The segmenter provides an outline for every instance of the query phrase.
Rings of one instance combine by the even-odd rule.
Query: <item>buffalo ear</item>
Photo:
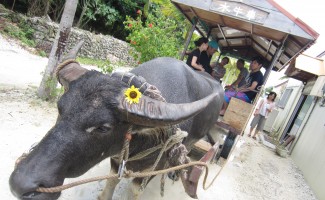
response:
[[[65,89],[67,91],[69,87],[69,83],[75,80],[76,80],[87,72],[90,71],[82,67],[77,63],[71,63],[69,64],[57,71],[57,76],[58,80]]]

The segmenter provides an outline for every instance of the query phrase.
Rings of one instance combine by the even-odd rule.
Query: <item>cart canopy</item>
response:
[[[270,68],[276,71],[283,69],[289,62],[315,43],[316,39],[318,38],[319,34],[306,24],[292,15],[272,0],[178,0],[172,0],[173,3],[195,27],[198,32],[203,36],[211,38],[217,41],[222,54],[249,60],[255,56],[260,56],[264,58],[264,67],[268,69]]]

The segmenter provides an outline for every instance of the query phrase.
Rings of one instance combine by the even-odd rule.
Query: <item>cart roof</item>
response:
[[[277,50],[283,46],[283,50],[274,65],[274,70],[279,71],[288,64],[290,60],[299,55],[313,44],[320,35],[306,24],[299,19],[294,17],[288,12],[272,0],[180,0],[172,0],[172,2],[185,16],[193,25],[197,19],[196,29],[202,35],[214,39],[218,42],[221,53],[248,60],[255,56],[260,56],[265,59],[264,68],[270,67],[273,59],[276,56]]]

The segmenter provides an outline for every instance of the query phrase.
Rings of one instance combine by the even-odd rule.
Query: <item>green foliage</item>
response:
[[[97,66],[102,72],[107,74],[112,72],[114,68],[110,61],[108,60],[101,60],[82,57],[78,57],[77,60],[78,62],[82,64],[89,65]]]
[[[45,53],[42,49],[41,51],[38,51],[38,55],[42,57],[47,57],[46,51]]]
[[[273,91],[274,87],[272,86],[265,88],[263,92],[266,96],[267,95],[271,92]]]
[[[136,19],[134,19],[131,17],[127,16],[127,20],[124,22],[126,30],[131,31],[127,38],[130,42],[131,46],[137,51],[135,52],[131,52],[132,55],[142,63],[157,57],[165,56],[172,57],[178,57],[178,52],[182,43],[180,42],[179,38],[182,38],[182,31],[178,29],[178,26],[176,21],[163,15],[159,11],[155,10],[154,12],[149,14],[145,22],[142,21],[142,11],[138,10],[138,15]],[[141,53],[139,58],[137,52]]]
[[[77,25],[78,27],[88,29],[92,31],[99,32],[103,34],[109,34],[117,38],[125,40],[125,38],[127,35],[126,31],[124,28],[123,23],[128,15],[136,17],[136,10],[143,6],[145,0],[136,0],[138,1],[127,0],[80,0],[77,12],[77,18],[79,15],[79,19]]]
[[[237,60],[238,59],[227,56],[230,60],[228,64],[226,66],[225,64],[226,72],[226,73],[224,77],[223,78],[223,82],[225,85],[229,85],[233,83],[237,78],[240,72],[237,68],[236,66]],[[246,61],[245,64],[245,68],[249,70],[249,65]],[[220,61],[223,57],[223,55],[221,59],[220,57]]]
[[[226,72],[223,78],[223,82],[225,85],[229,85],[233,83],[236,80],[239,73],[239,71],[236,66],[236,64],[237,60],[228,56],[226,56],[230,59],[228,64],[226,66],[225,64]],[[221,61],[223,57],[219,59],[221,60],[219,61]]]
[[[45,85],[47,91],[50,91],[50,93],[47,100],[53,101],[57,100],[59,96],[61,96],[64,92],[64,88],[62,87],[57,88],[57,85],[58,83],[56,79],[52,77],[48,77]]]
[[[26,45],[31,47],[35,47],[35,43],[32,38],[34,31],[33,29],[28,26],[26,22],[22,21],[16,25],[11,23],[7,23],[2,32],[5,34],[10,36],[11,37],[19,39],[22,43]]]
[[[85,15],[88,20],[92,20],[96,22],[97,18],[101,17],[105,19],[105,25],[110,25],[114,23],[119,17],[119,14],[117,10],[109,4],[105,3],[105,1],[101,0],[94,0],[88,2],[88,6],[86,11],[86,15]]]

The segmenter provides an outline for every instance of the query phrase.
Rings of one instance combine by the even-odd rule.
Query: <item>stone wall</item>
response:
[[[108,35],[96,34],[91,33],[91,32],[75,28],[72,28],[70,35],[68,44],[66,49],[70,49],[79,41],[84,39],[84,43],[78,55],[83,57],[87,57],[96,59],[100,59],[109,60],[113,63],[118,63],[129,66],[135,66],[137,62],[134,59],[130,54],[131,51],[135,51],[129,45],[129,44],[125,42]],[[52,44],[55,39],[56,35],[59,25],[43,18],[34,17],[36,18],[28,18],[27,22],[35,31],[34,35],[36,44],[39,49],[43,50],[48,54],[51,50]]]

